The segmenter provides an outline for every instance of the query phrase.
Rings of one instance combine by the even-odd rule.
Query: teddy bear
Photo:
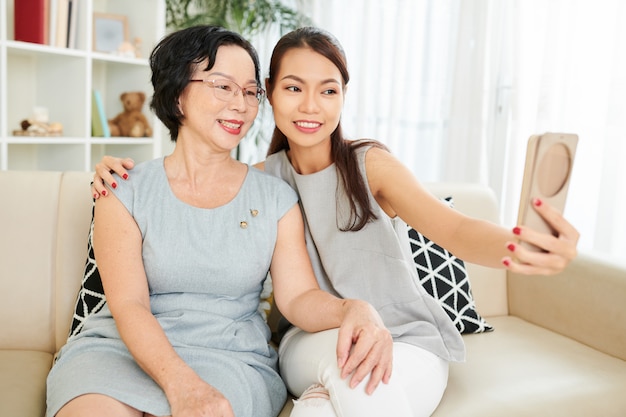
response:
[[[111,136],[138,137],[148,137],[152,136],[152,130],[147,119],[141,111],[141,109],[147,96],[142,92],[136,91],[134,92],[125,92],[121,94],[120,99],[123,105],[124,111],[120,113],[114,118],[108,120],[108,124]]]

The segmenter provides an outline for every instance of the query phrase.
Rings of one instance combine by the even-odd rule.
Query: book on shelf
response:
[[[69,0],[68,11],[67,37],[66,47],[74,49],[76,48],[77,34],[76,36],[78,22],[79,8],[79,0]]]
[[[56,15],[50,18],[55,20],[54,27],[55,28],[54,41],[55,42],[50,44],[57,47],[67,47],[68,36],[69,12],[69,0],[50,0],[55,3],[51,8],[56,11]]]
[[[49,0],[18,0],[14,2],[14,40],[42,44],[47,44],[49,32],[48,26],[49,22]]]
[[[79,22],[79,18],[82,0],[44,0],[50,2],[49,9],[50,18],[49,19],[49,44],[52,46],[75,49],[77,45],[77,34]]]
[[[100,92],[95,89],[92,92],[92,110],[91,114],[92,124],[92,137],[110,137],[110,131],[104,109],[102,98]]]

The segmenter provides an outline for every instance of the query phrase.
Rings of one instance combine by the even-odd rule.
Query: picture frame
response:
[[[127,17],[124,15],[94,12],[93,17],[93,51],[97,52],[110,53],[116,52],[122,43],[128,42],[128,26]]]

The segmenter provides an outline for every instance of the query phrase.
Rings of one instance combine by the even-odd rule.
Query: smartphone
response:
[[[534,135],[529,138],[527,146],[526,159],[518,215],[518,224],[528,227],[541,232],[557,235],[557,232],[532,208],[532,198],[538,198],[553,206],[563,214],[578,140],[578,136],[574,134],[558,133],[546,133],[542,135]],[[541,249],[525,242],[519,242],[525,247],[535,251],[541,251]]]

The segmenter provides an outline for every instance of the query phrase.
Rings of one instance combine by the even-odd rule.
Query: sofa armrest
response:
[[[508,273],[508,294],[510,314],[569,337],[610,355],[626,360],[626,267],[591,254],[581,254],[561,273],[554,276],[527,276]]]

